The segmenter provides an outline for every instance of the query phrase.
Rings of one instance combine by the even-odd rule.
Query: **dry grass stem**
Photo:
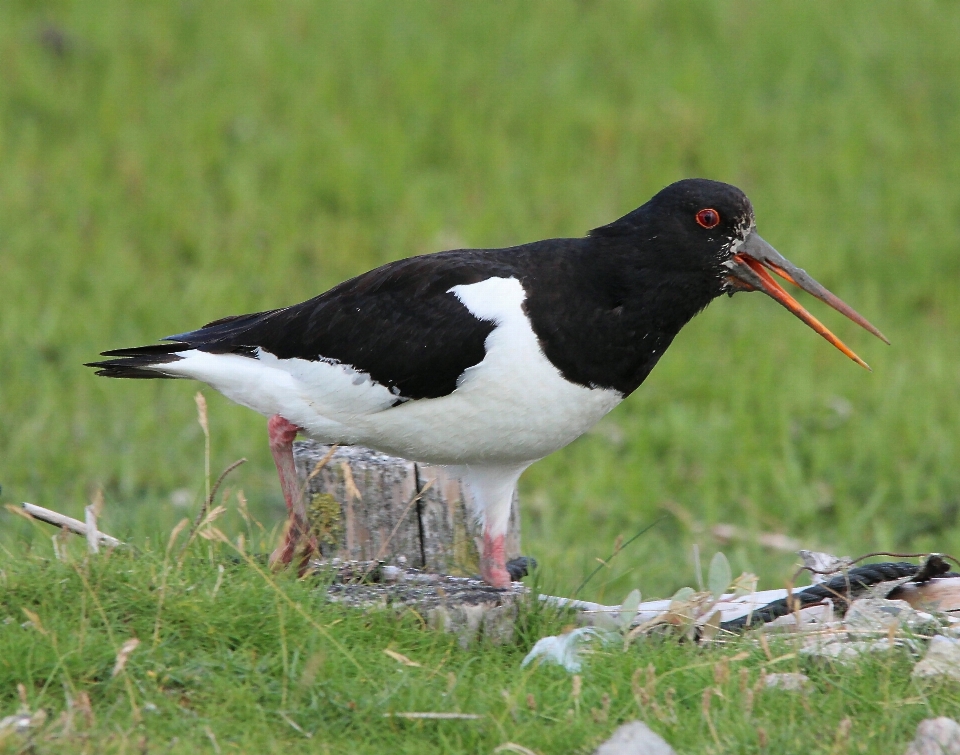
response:
[[[500,745],[493,750],[493,753],[497,754],[502,753],[514,753],[517,755],[539,755],[536,751],[519,744],[511,742],[507,742]]]
[[[482,715],[476,714],[449,712],[431,712],[400,712],[384,713],[382,717],[393,717],[410,719],[439,720],[478,720],[484,718]]]
[[[159,644],[161,615],[165,598],[169,569],[169,559],[171,551],[180,533],[190,524],[188,518],[183,518],[171,531],[168,541],[161,570],[161,583],[158,591],[157,608],[153,637],[153,644],[155,648]]]
[[[233,471],[246,462],[247,458],[241,458],[225,468],[218,478],[212,489],[207,484],[207,495],[194,521],[187,539],[181,549],[178,558],[178,567],[182,565],[186,551],[197,535],[199,529],[203,526],[208,525],[227,510],[223,506],[218,507],[208,515],[208,511],[225,478]]]
[[[132,653],[140,644],[140,640],[136,638],[131,638],[124,643],[117,654],[115,664],[111,674],[112,677],[115,677],[123,671]]]
[[[206,400],[202,392],[198,391],[194,396],[198,414],[198,420],[204,434],[205,440],[205,465],[204,469],[205,475],[205,500],[210,498],[211,449],[210,432],[207,404]]]
[[[390,649],[384,649],[383,653],[405,666],[412,667],[421,668],[423,665],[412,660],[406,656]]]

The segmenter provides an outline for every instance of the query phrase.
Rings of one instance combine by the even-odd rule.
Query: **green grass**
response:
[[[47,722],[28,740],[12,736],[0,742],[0,753],[214,752],[211,735],[222,753],[488,753],[509,741],[542,753],[588,753],[621,722],[642,717],[680,752],[878,753],[902,752],[921,719],[960,710],[960,689],[955,685],[917,685],[910,680],[910,657],[898,651],[869,658],[850,668],[799,661],[792,642],[773,640],[769,659],[754,638],[707,650],[671,639],[647,639],[624,651],[619,645],[599,646],[586,657],[577,698],[573,676],[555,666],[519,668],[521,659],[538,636],[560,630],[564,618],[525,605],[516,642],[499,648],[482,642],[463,650],[454,636],[424,629],[417,614],[376,611],[366,614],[325,603],[323,586],[280,575],[274,581],[224,548],[201,543],[178,569],[174,558],[164,563],[163,549],[85,559],[76,539],[66,563],[24,555],[0,554],[0,710],[12,712],[20,706],[17,684],[23,684],[29,711],[45,710]],[[762,672],[805,671],[815,686],[807,695],[757,689]],[[480,720],[412,721],[384,716],[412,710],[479,714]],[[134,635],[141,640],[121,672],[112,676],[119,647]],[[387,648],[421,665],[408,667],[382,652]],[[837,731],[846,717],[851,721],[847,739]],[[83,694],[91,700],[92,720],[83,712]],[[703,713],[704,691],[710,696],[709,720]],[[647,687],[652,664],[655,683]]]
[[[671,180],[697,174],[735,182],[752,196],[764,237],[880,325],[894,343],[889,349],[827,311],[823,317],[873,365],[873,375],[860,370],[764,296],[719,300],[685,330],[645,385],[592,434],[533,467],[523,479],[525,540],[560,585],[573,585],[620,534],[629,535],[658,515],[663,501],[679,502],[702,526],[722,522],[789,533],[809,544],[853,552],[882,547],[960,549],[958,420],[960,178],[960,10],[949,4],[902,3],[878,12],[870,2],[818,8],[798,3],[501,3],[490,5],[316,3],[11,4],[0,7],[0,325],[0,482],[5,500],[48,503],[76,511],[98,485],[106,491],[109,524],[121,534],[149,531],[180,516],[168,504],[171,491],[199,489],[194,460],[200,443],[189,383],[108,383],[79,366],[105,348],[146,343],[221,316],[297,302],[386,260],[463,244],[489,246],[583,232],[636,206]],[[216,466],[247,456],[241,482],[252,502],[280,509],[261,418],[212,396]],[[610,588],[667,592],[693,541],[710,551],[710,536],[671,519],[633,551],[636,570]],[[731,552],[734,564],[778,579],[788,559],[742,543]]]
[[[618,599],[634,586],[651,598],[693,581],[690,547],[697,542],[706,561],[717,547],[709,532],[716,522],[790,534],[804,544],[852,554],[878,549],[960,551],[960,296],[960,44],[960,7],[950,3],[618,2],[378,3],[366,2],[11,2],[0,10],[0,503],[31,501],[77,515],[98,487],[106,494],[105,530],[138,543],[191,513],[171,500],[200,497],[202,439],[188,382],[105,382],[79,366],[103,349],[151,342],[218,317],[297,302],[385,261],[459,245],[493,246],[582,232],[618,217],[676,178],[697,175],[735,182],[753,199],[763,237],[872,320],[894,343],[887,348],[814,301],[810,307],[874,367],[871,375],[859,369],[766,297],[743,295],[718,301],[686,328],[643,387],[588,435],[531,468],[521,482],[525,552],[539,557],[548,589],[569,593],[612,547],[670,509],[674,511],[588,586],[588,596]],[[251,460],[230,478],[266,522],[278,522],[283,510],[261,418],[209,392],[215,470],[242,456]],[[766,586],[780,585],[793,558],[747,541],[724,547],[735,568],[758,572]],[[0,509],[0,539],[14,554],[51,555],[47,537]],[[483,663],[515,673],[516,657],[490,652]],[[236,534],[240,521],[232,512],[222,526]]]

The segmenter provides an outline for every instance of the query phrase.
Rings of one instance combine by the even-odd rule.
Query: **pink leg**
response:
[[[470,492],[474,511],[482,525],[482,540],[480,544],[480,573],[485,583],[497,588],[508,588],[512,582],[506,563],[505,543],[514,493],[519,478],[528,463],[513,465],[469,465],[453,468]]]
[[[480,556],[480,567],[482,579],[488,584],[494,587],[501,588],[509,587],[512,581],[509,573],[506,568],[505,557],[505,534],[494,536],[486,528],[483,534],[483,551]]]
[[[299,549],[303,546],[303,555],[300,567],[301,572],[305,570],[309,560],[317,551],[317,544],[314,537],[308,537],[309,529],[306,510],[295,467],[293,453],[293,442],[301,428],[291,423],[279,415],[274,415],[269,419],[268,426],[270,446],[279,477],[281,486],[288,512],[288,522],[283,541],[270,557],[270,565],[283,566],[290,564]]]

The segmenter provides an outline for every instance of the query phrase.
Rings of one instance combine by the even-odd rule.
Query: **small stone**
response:
[[[922,640],[906,639],[897,639],[891,644],[888,639],[866,640],[861,641],[835,640],[825,641],[819,638],[814,637],[800,650],[801,654],[816,660],[832,661],[842,663],[852,662],[865,653],[875,653],[888,652],[895,648],[906,648],[915,654],[919,653],[923,645]]]
[[[764,631],[775,632],[783,632],[808,631],[819,627],[832,626],[834,622],[834,613],[832,601],[828,600],[821,604],[809,606],[792,613],[780,616],[764,625]]]
[[[403,578],[404,574],[400,567],[387,565],[382,567],[381,572],[382,578],[384,582],[398,582]]]
[[[800,692],[808,691],[812,686],[812,682],[805,674],[799,673],[772,673],[765,676],[765,687],[768,689],[776,689],[785,691]]]
[[[622,725],[614,731],[610,738],[603,743],[594,751],[594,755],[676,755],[672,747],[661,737],[649,728],[644,722],[634,721]]]
[[[905,755],[960,755],[960,724],[950,718],[940,717],[933,719],[926,719],[918,725],[915,737],[906,750]]]
[[[849,634],[858,637],[888,635],[891,630],[903,630],[913,634],[932,634],[939,629],[939,624],[932,615],[914,609],[904,600],[862,599],[853,602],[844,618],[844,624]]]
[[[960,682],[960,641],[938,635],[932,638],[925,656],[914,668],[912,674],[913,678],[928,678],[943,677]]]

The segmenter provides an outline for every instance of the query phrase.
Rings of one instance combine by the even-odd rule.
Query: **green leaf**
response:
[[[705,640],[710,640],[714,639],[719,630],[722,619],[721,611],[717,610],[716,609],[701,627],[701,638]]]
[[[629,627],[637,613],[639,605],[641,601],[641,594],[639,590],[635,589],[626,596],[620,607],[619,618],[620,629],[626,631]]]
[[[696,593],[696,591],[689,587],[682,587],[671,598],[671,603],[682,603],[690,600]]]
[[[719,599],[724,594],[731,583],[732,579],[732,574],[729,562],[723,553],[718,551],[711,561],[708,577],[708,588],[715,599]]]
[[[594,626],[604,630],[617,631],[621,630],[619,622],[612,613],[602,612],[592,614],[592,619]]]

